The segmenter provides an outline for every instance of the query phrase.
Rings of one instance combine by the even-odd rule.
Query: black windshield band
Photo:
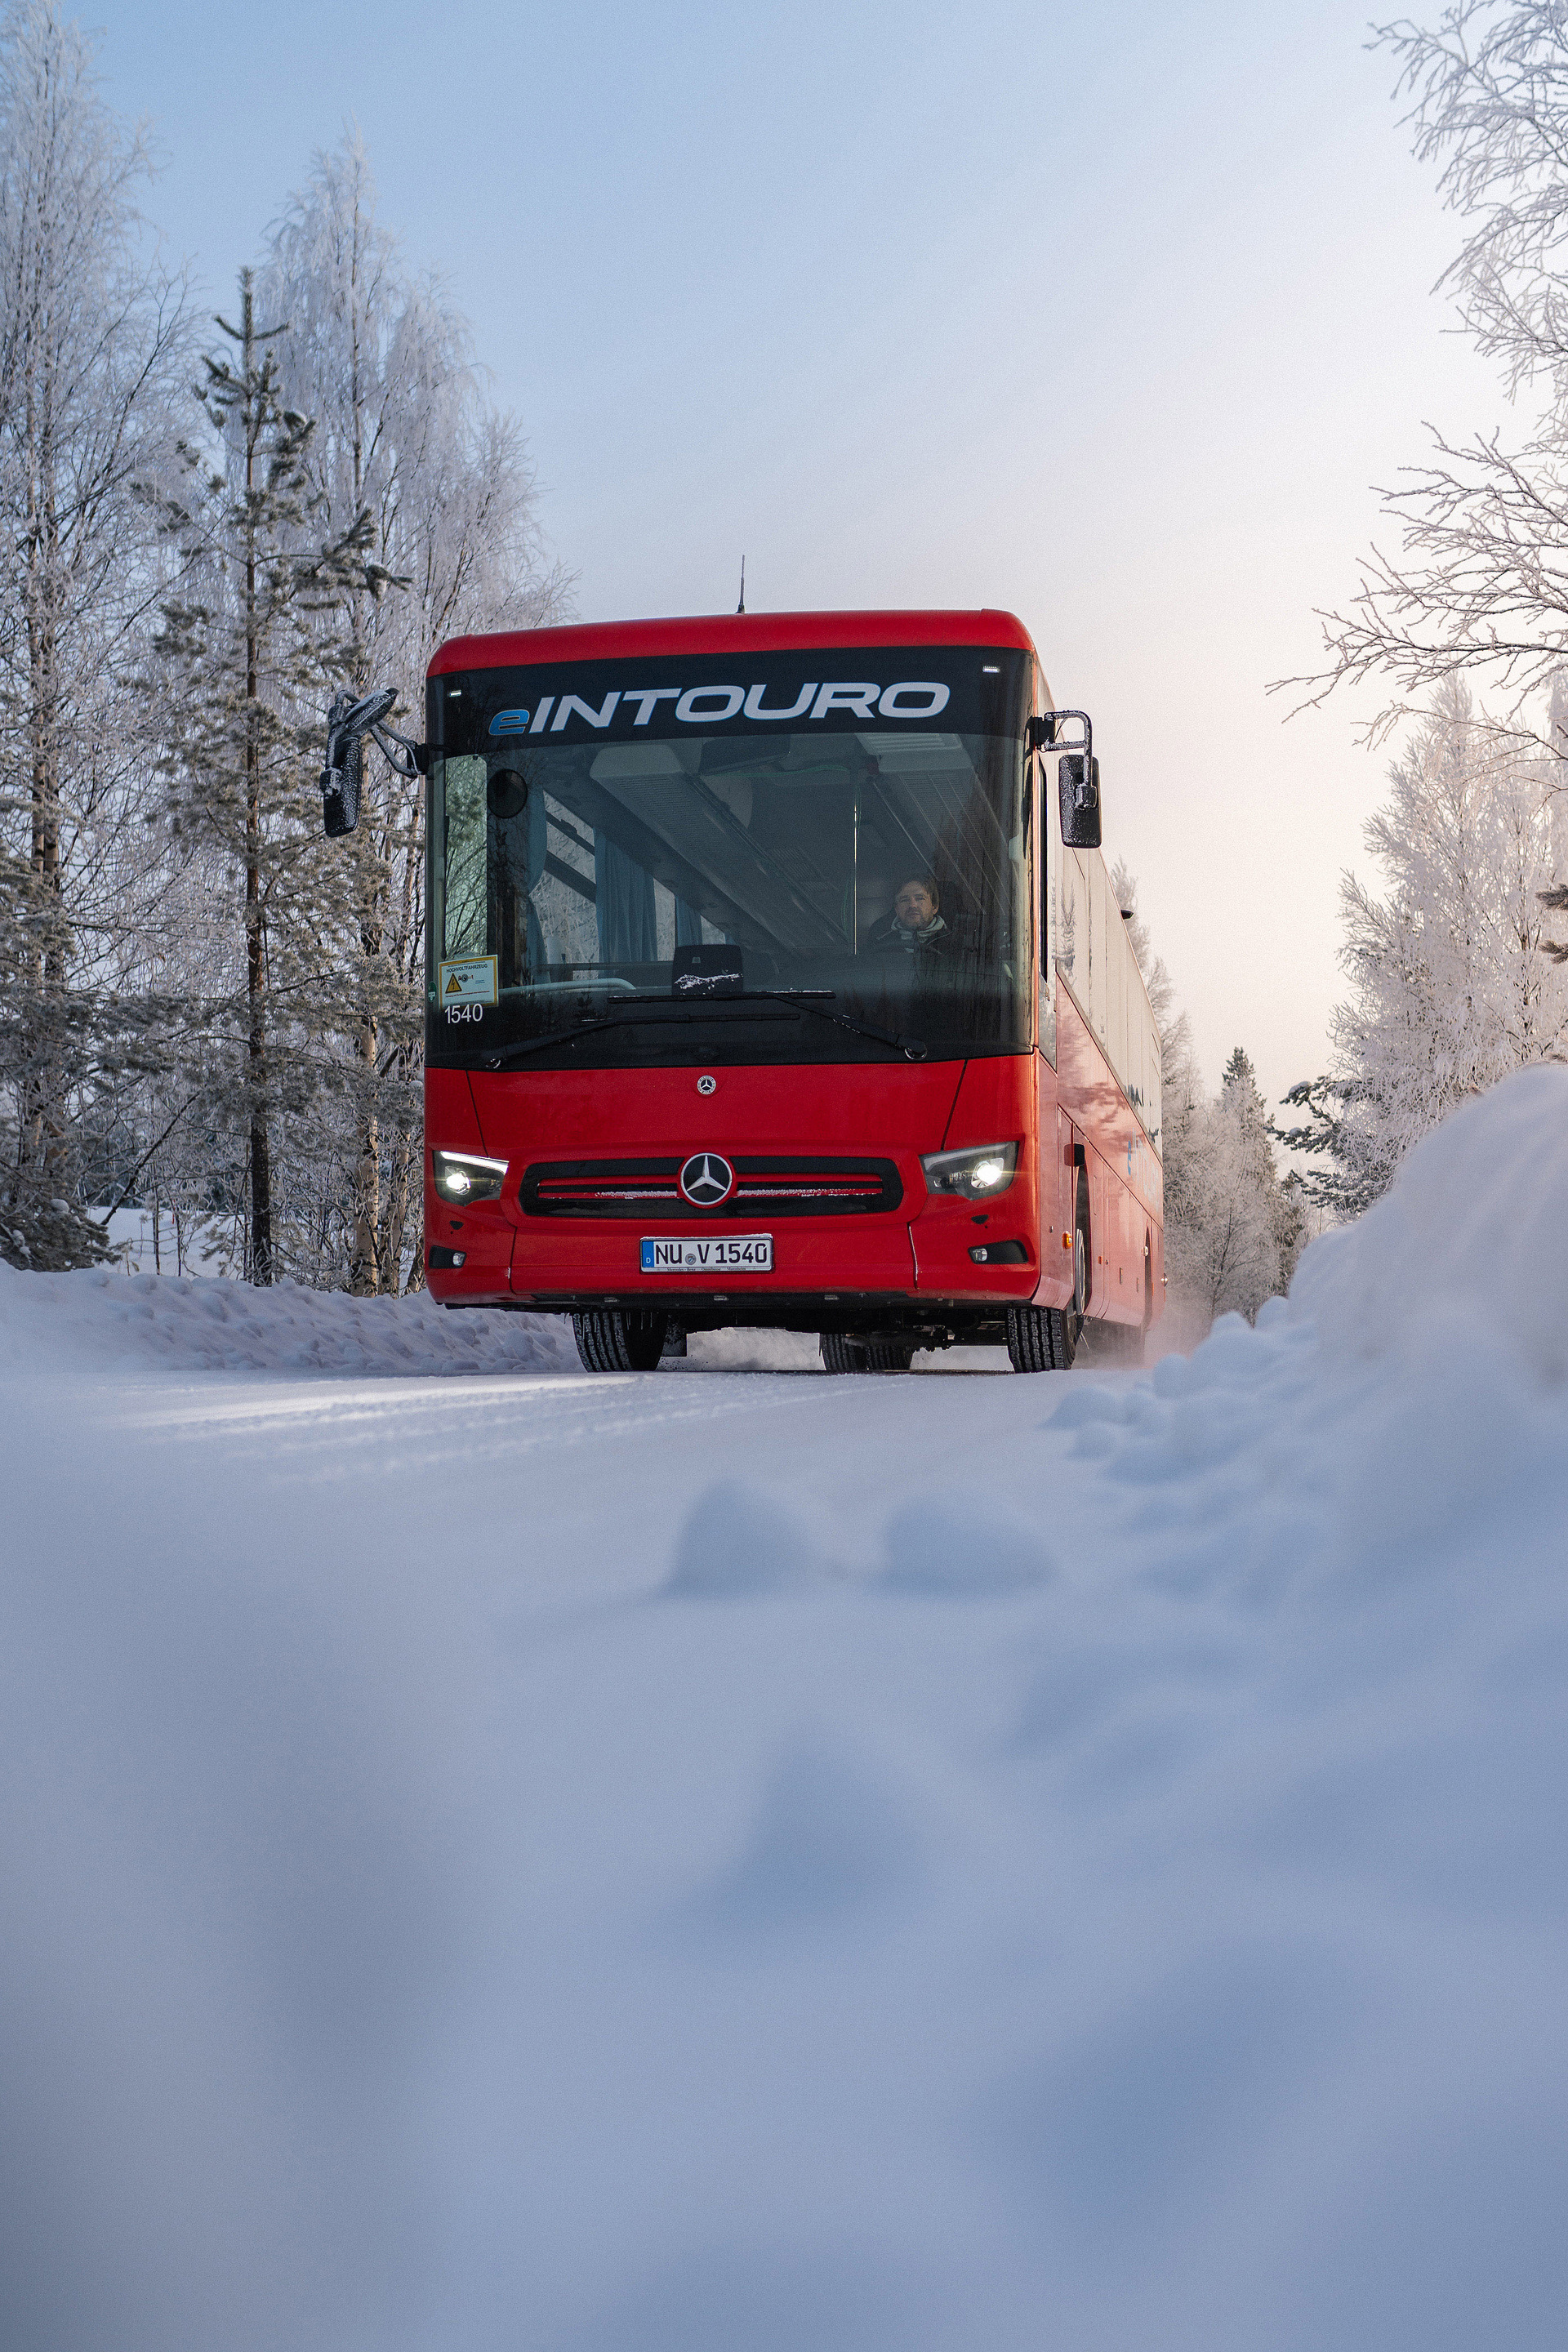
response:
[[[649,658],[462,672],[429,680],[427,737],[434,753],[499,752],[503,747],[681,740],[698,733],[745,732],[774,726],[806,733],[842,734],[870,727],[1022,736],[1034,691],[1031,657],[1012,648],[897,646]]]

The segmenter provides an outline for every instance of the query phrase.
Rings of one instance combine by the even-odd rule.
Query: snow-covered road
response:
[[[1546,2349],[1568,2341],[1568,1072],[1517,1078],[1426,1146],[1387,1205],[1309,1253],[1291,1298],[1147,1374],[833,1380],[802,1371],[584,1376],[553,1328],[202,1284],[0,1275],[6,1562],[0,1640],[4,2273],[26,2352],[540,2347],[540,2352],[1037,2352]]]

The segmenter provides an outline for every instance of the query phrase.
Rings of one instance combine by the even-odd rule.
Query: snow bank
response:
[[[1328,1353],[1363,1362],[1386,1361],[1416,1375],[1438,1356],[1466,1357],[1478,1344],[1506,1359],[1527,1386],[1556,1387],[1568,1378],[1568,1068],[1544,1066],[1520,1073],[1462,1108],[1411,1156],[1391,1192],[1358,1223],[1317,1243],[1304,1255],[1290,1297],[1295,1313],[1312,1318]]]
[[[425,1293],[396,1300],[353,1298],[342,1293],[314,1291],[286,1282],[266,1291],[223,1279],[119,1274],[107,1268],[58,1276],[19,1272],[0,1262],[0,1364],[39,1370],[86,1365],[205,1371],[284,1371],[333,1375],[425,1376],[580,1369],[569,1322],[557,1318],[479,1310],[446,1311]]]
[[[334,1387],[324,1381],[89,1382],[2,1371],[9,1561],[0,1595],[0,1860],[8,1929],[0,1945],[0,2261],[27,2352],[256,2352],[285,2343],[387,2352],[1556,2352],[1568,2336],[1568,1388],[1552,1345],[1568,1158],[1568,1076],[1516,1078],[1424,1145],[1384,1211],[1308,1251],[1290,1298],[1145,1375],[843,1381],[752,1373]]]

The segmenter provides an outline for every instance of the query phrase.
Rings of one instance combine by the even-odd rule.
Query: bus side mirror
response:
[[[1101,822],[1099,759],[1089,752],[1064,753],[1058,763],[1061,837],[1066,847],[1077,849],[1099,848],[1101,843]]]
[[[363,738],[356,733],[341,739],[334,735],[329,736],[328,762],[321,776],[324,832],[329,838],[339,838],[354,831],[359,818],[363,773]]]
[[[366,736],[373,736],[395,771],[407,780],[429,772],[429,752],[426,745],[414,743],[384,722],[397,698],[395,688],[376,691],[357,700],[345,691],[335,696],[328,715],[326,763],[320,776],[325,834],[333,839],[353,832],[359,820],[363,772],[363,748]]]

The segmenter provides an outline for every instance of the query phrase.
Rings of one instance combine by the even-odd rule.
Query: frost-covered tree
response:
[[[1188,1015],[1176,1007],[1173,983],[1137,907],[1137,884],[1123,860],[1118,860],[1110,878],[1152,1002],[1162,1041],[1163,1158],[1165,1217],[1165,1264],[1170,1304],[1199,1334],[1216,1315],[1235,1309],[1253,1318],[1265,1299],[1287,1288],[1303,1237],[1300,1199],[1294,1181],[1280,1184],[1268,1122],[1249,1059],[1239,1048],[1231,1055],[1217,1098],[1205,1097],[1196,1063]]]
[[[157,650],[166,688],[164,775],[170,831],[211,884],[210,922],[229,950],[218,1003],[209,1011],[219,1042],[205,1091],[209,1116],[241,1134],[249,1207],[247,1272],[266,1285],[281,1270],[273,1152],[280,1121],[300,1120],[322,1094],[319,1036],[333,999],[333,943],[348,916],[347,868],[332,857],[304,786],[318,750],[319,711],[342,656],[321,625],[340,604],[347,580],[363,583],[369,531],[363,511],[332,537],[309,462],[314,425],[285,401],[275,350],[287,323],[258,324],[251,272],[240,272],[239,324],[216,321],[232,350],[206,359],[197,393],[206,431],[183,446],[186,482],[163,503],[163,525],[181,561],[180,593],[166,599]]]
[[[100,1243],[87,1211],[153,1189],[186,1220],[232,1219],[234,1263],[250,1273],[392,1290],[421,1266],[418,1085],[422,1055],[422,812],[419,791],[373,763],[365,822],[349,844],[325,845],[313,789],[326,707],[337,688],[391,681],[416,732],[428,655],[446,635],[545,621],[564,610],[570,583],[542,550],[532,469],[517,425],[486,401],[468,329],[438,282],[415,278],[379,224],[363,147],[351,136],[284,209],[226,359],[206,362],[201,425],[188,423],[190,346],[180,287],[148,266],[133,202],[145,158],[103,109],[92,82],[91,48],[47,0],[16,0],[0,24],[0,1251],[31,1265],[79,1263]]]
[[[363,141],[351,131],[286,205],[258,285],[273,315],[290,321],[277,361],[288,400],[315,421],[307,467],[326,530],[344,531],[362,512],[370,518],[373,565],[342,586],[321,626],[342,646],[342,680],[357,693],[373,684],[396,686],[403,717],[422,732],[424,673],[436,646],[453,633],[539,625],[566,611],[571,582],[548,562],[538,523],[534,472],[516,418],[496,413],[485,399],[468,327],[438,281],[414,277],[376,214],[374,184]],[[397,1290],[402,1265],[421,1270],[419,1139],[423,1024],[422,791],[377,760],[366,762],[366,794],[358,832],[336,849],[353,877],[355,919],[341,943],[343,982],[337,1004],[353,1132],[345,1140],[352,1188],[346,1275],[356,1291]]]
[[[1366,839],[1388,882],[1380,898],[1347,877],[1341,898],[1351,995],[1334,1020],[1332,1068],[1287,1097],[1302,1118],[1284,1139],[1326,1162],[1306,1180],[1318,1202],[1342,1214],[1362,1210],[1385,1188],[1405,1150],[1457,1102],[1517,1066],[1563,1052],[1563,994],[1554,979],[1551,918],[1568,908],[1562,802],[1568,780],[1568,12],[1559,0],[1458,0],[1431,27],[1400,21],[1377,36],[1396,58],[1418,156],[1440,164],[1439,189],[1467,231],[1443,281],[1480,352],[1497,362],[1508,394],[1525,394],[1539,413],[1533,428],[1506,442],[1500,429],[1459,448],[1438,437],[1434,462],[1410,472],[1384,507],[1403,535],[1398,554],[1373,553],[1350,606],[1324,619],[1330,667],[1310,687],[1314,700],[1342,681],[1379,680],[1387,695],[1370,731],[1375,740],[1406,719],[1415,727]],[[1468,681],[1490,685],[1501,716],[1471,704]]]
[[[134,837],[151,737],[144,705],[126,688],[157,592],[152,528],[138,486],[157,476],[170,447],[173,386],[184,347],[183,289],[145,252],[135,203],[148,166],[141,142],[120,126],[96,86],[92,43],[47,0],[16,0],[0,25],[0,1253],[37,1266],[79,1264],[96,1255],[100,1236],[81,1206],[101,1068],[121,1053],[118,1014],[104,1003],[107,985],[121,974],[145,860]]]
[[[1146,988],[1162,1047],[1162,1092],[1166,1100],[1182,1097],[1194,1092],[1194,1056],[1190,1016],[1177,1005],[1174,982],[1163,958],[1155,952],[1148,925],[1138,910],[1138,885],[1124,858],[1119,856],[1110,876],[1112,896],[1122,913],[1129,938]]]
[[[1282,1139],[1328,1163],[1305,1180],[1311,1195],[1342,1213],[1355,1213],[1385,1190],[1405,1153],[1459,1102],[1523,1066],[1568,1055],[1568,981],[1551,940],[1554,875],[1568,868],[1568,804],[1556,786],[1556,763],[1511,740],[1477,712],[1462,682],[1447,685],[1390,771],[1388,798],[1365,828],[1365,845],[1385,877],[1381,898],[1351,875],[1342,883],[1342,961],[1352,990],[1331,1024],[1334,1065],[1326,1076],[1295,1087],[1286,1100],[1307,1116]],[[1553,727],[1568,723],[1568,693],[1558,682]]]
[[[1238,1047],[1227,1062],[1217,1097],[1185,1097],[1167,1109],[1165,1256],[1170,1289],[1208,1320],[1231,1310],[1253,1318],[1265,1299],[1287,1290],[1304,1233],[1300,1201],[1295,1182],[1280,1183],[1267,1114],[1248,1056]]]

